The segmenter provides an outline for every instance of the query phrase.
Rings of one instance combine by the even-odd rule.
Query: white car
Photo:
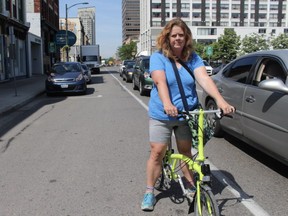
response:
[[[205,66],[206,70],[209,76],[210,75],[211,76],[212,75],[212,71],[213,69],[206,60],[203,60],[203,62]]]

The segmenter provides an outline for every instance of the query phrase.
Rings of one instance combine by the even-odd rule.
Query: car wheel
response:
[[[223,137],[224,133],[220,124],[220,120],[214,120],[213,124],[214,136],[217,137]],[[214,110],[217,109],[217,106],[214,100],[210,99],[206,105],[206,109],[210,109]]]
[[[135,78],[133,76],[132,81],[133,90],[137,90],[138,88],[135,83]]]
[[[145,91],[143,85],[141,81],[139,81],[139,87],[140,95],[143,96],[145,95]]]

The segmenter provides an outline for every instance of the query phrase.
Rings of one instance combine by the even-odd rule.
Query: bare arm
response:
[[[154,82],[158,89],[158,93],[160,98],[162,102],[164,107],[164,111],[169,115],[172,116],[176,116],[178,115],[177,110],[177,108],[172,104],[166,80],[165,72],[162,70],[157,70],[152,72],[152,78]]]
[[[214,82],[209,75],[208,75],[204,66],[203,66],[196,69],[194,74],[197,81],[204,91],[212,97],[213,97],[216,102],[218,107],[223,110],[224,114],[229,114],[227,113],[235,112],[235,108],[226,102],[225,100],[219,92]]]

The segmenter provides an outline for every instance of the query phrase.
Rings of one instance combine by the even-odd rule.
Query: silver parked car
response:
[[[288,166],[288,112],[288,81],[287,76],[288,70],[288,50],[271,50],[269,51],[263,51],[252,53],[242,56],[228,64],[215,75],[211,77],[215,82],[222,96],[231,104],[236,107],[237,111],[232,118],[223,118],[220,122],[217,121],[215,127],[215,136],[221,136],[224,131],[231,134],[280,161]],[[207,108],[214,109],[216,105],[215,101],[203,92],[202,103]]]

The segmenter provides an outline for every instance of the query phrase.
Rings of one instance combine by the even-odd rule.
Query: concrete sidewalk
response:
[[[12,80],[8,82],[2,83],[0,83],[0,115],[3,115],[17,109],[31,101],[32,99],[41,94],[45,92],[45,83],[46,75],[34,75],[31,77],[18,80]]]

